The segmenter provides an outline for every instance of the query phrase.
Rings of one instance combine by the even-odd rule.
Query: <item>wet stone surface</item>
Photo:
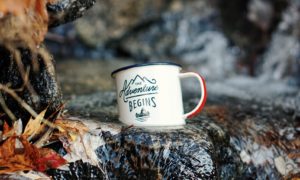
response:
[[[299,120],[292,109],[288,110],[278,106],[252,101],[214,95],[209,97],[207,105],[201,114],[188,122],[184,128],[180,129],[159,130],[122,127],[117,119],[115,92],[99,92],[89,97],[89,95],[81,96],[76,100],[70,102],[69,107],[70,113],[80,115],[84,117],[91,116],[86,119],[95,119],[100,124],[107,124],[102,128],[105,145],[98,148],[97,153],[102,165],[106,167],[109,177],[119,178],[123,177],[140,178],[145,171],[151,170],[153,179],[158,176],[167,177],[180,177],[187,176],[191,178],[199,177],[228,179],[232,178],[279,179],[283,177],[296,177],[299,172],[299,158],[297,154],[299,149]],[[190,109],[194,106],[197,98],[191,98],[185,105],[185,109]],[[78,104],[79,100],[89,102],[89,105],[82,103],[81,109]],[[183,173],[177,169],[184,169]]]
[[[90,118],[85,118],[85,124],[90,124],[94,128],[101,129],[101,135],[98,137],[103,139],[103,144],[98,147],[96,151],[98,158],[100,167],[102,167],[103,171],[79,161],[71,164],[71,171],[55,170],[51,170],[46,172],[55,179],[81,178],[91,178],[96,177],[100,179],[162,179],[199,179],[211,179],[240,177],[242,163],[236,151],[234,151],[230,145],[229,138],[223,130],[203,116],[199,117],[190,122],[184,127],[161,129],[148,129],[132,127],[127,127],[117,122],[102,122],[99,119],[95,121]]]
[[[196,178],[215,179],[221,176],[238,177],[241,161],[237,153],[230,147],[229,138],[221,128],[215,124],[211,122],[204,116],[200,116],[188,123],[188,125],[179,129],[146,129],[129,127],[129,128],[118,122],[118,118],[116,106],[116,96],[114,92],[107,91],[95,93],[91,95],[82,95],[69,102],[67,108],[70,114],[82,117],[86,119],[94,119],[100,124],[104,124],[113,125],[115,130],[121,132],[117,134],[112,133],[110,128],[102,127],[102,138],[104,138],[105,144],[97,150],[98,157],[102,166],[106,168],[109,178],[120,178],[139,179],[144,178],[148,179],[167,178]],[[195,105],[191,104],[189,108]]]
[[[104,132],[104,138],[107,143],[103,146],[98,148],[97,153],[103,164],[107,169],[109,177],[114,178],[118,178],[140,179],[145,176],[148,179],[156,179],[164,178],[168,179],[172,178],[189,179],[201,178],[208,179],[215,179],[225,171],[236,172],[230,175],[234,178],[239,173],[237,165],[240,159],[234,159],[232,151],[229,146],[229,142],[224,135],[223,131],[214,125],[206,124],[202,120],[202,123],[192,123],[181,129],[165,130],[151,130],[135,128],[131,128],[113,136],[108,132]],[[228,152],[228,156],[222,159],[218,157],[220,151]],[[218,141],[213,141],[209,132],[219,134],[219,137],[215,137]],[[206,127],[211,127],[208,131]]]

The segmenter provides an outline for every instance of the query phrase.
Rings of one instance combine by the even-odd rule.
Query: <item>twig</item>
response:
[[[2,90],[7,93],[17,101],[23,108],[35,118],[37,118],[38,114],[24,101],[17,95],[15,91],[2,84],[0,84],[0,90]],[[58,126],[51,122],[43,118],[42,119],[41,121],[47,125],[52,128],[55,128],[61,131],[65,131],[64,130],[62,127]]]
[[[45,144],[43,143],[46,142],[49,138],[50,135],[53,131],[55,129],[50,127],[46,132],[46,133],[43,134],[41,138],[37,140],[34,144],[38,147],[40,148],[41,147]]]
[[[0,104],[3,110],[9,117],[14,123],[17,119],[10,109],[8,108],[3,97],[1,91],[0,94]]]
[[[17,95],[14,90],[11,89],[4,85],[0,84],[0,90],[2,90],[7,93],[11,96],[24,108],[34,117],[36,118],[38,115],[32,108]]]

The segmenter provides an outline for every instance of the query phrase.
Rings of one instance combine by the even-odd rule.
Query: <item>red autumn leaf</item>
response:
[[[51,169],[55,169],[61,166],[66,164],[68,162],[64,159],[54,151],[50,149],[47,149],[43,148],[45,149],[40,149],[40,153],[41,157],[35,161],[38,163],[36,167],[37,169],[35,170],[40,171],[45,171],[45,170],[50,168]]]
[[[32,160],[34,165],[34,169],[32,170],[42,171],[42,172],[48,169],[53,168],[58,168],[58,167],[67,163],[68,162],[64,159],[54,151],[51,149],[45,148],[41,148],[39,149],[34,145],[28,142],[27,139],[23,138],[22,137],[21,141],[24,147],[25,151],[27,151],[30,156]]]
[[[4,121],[3,130],[3,135],[4,135],[11,131],[13,129],[6,123],[8,122]]]

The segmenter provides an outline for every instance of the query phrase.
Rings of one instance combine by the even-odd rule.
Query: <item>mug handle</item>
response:
[[[187,78],[191,78],[191,77],[195,78],[199,81],[201,90],[201,97],[199,102],[195,108],[191,111],[188,113],[184,114],[184,119],[191,118],[195,116],[199,113],[200,113],[204,106],[206,102],[207,97],[207,93],[205,79],[197,73],[192,72],[189,72],[185,73],[180,73],[179,76],[182,79]]]

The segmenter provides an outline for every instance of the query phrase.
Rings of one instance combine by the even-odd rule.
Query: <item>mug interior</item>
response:
[[[178,64],[171,62],[150,62],[152,63],[148,63],[136,64],[123,67],[116,70],[111,73],[111,76],[114,78],[116,74],[122,71],[134,68],[141,67],[149,66],[162,65],[167,65],[176,66],[180,68],[182,68],[182,66]]]

